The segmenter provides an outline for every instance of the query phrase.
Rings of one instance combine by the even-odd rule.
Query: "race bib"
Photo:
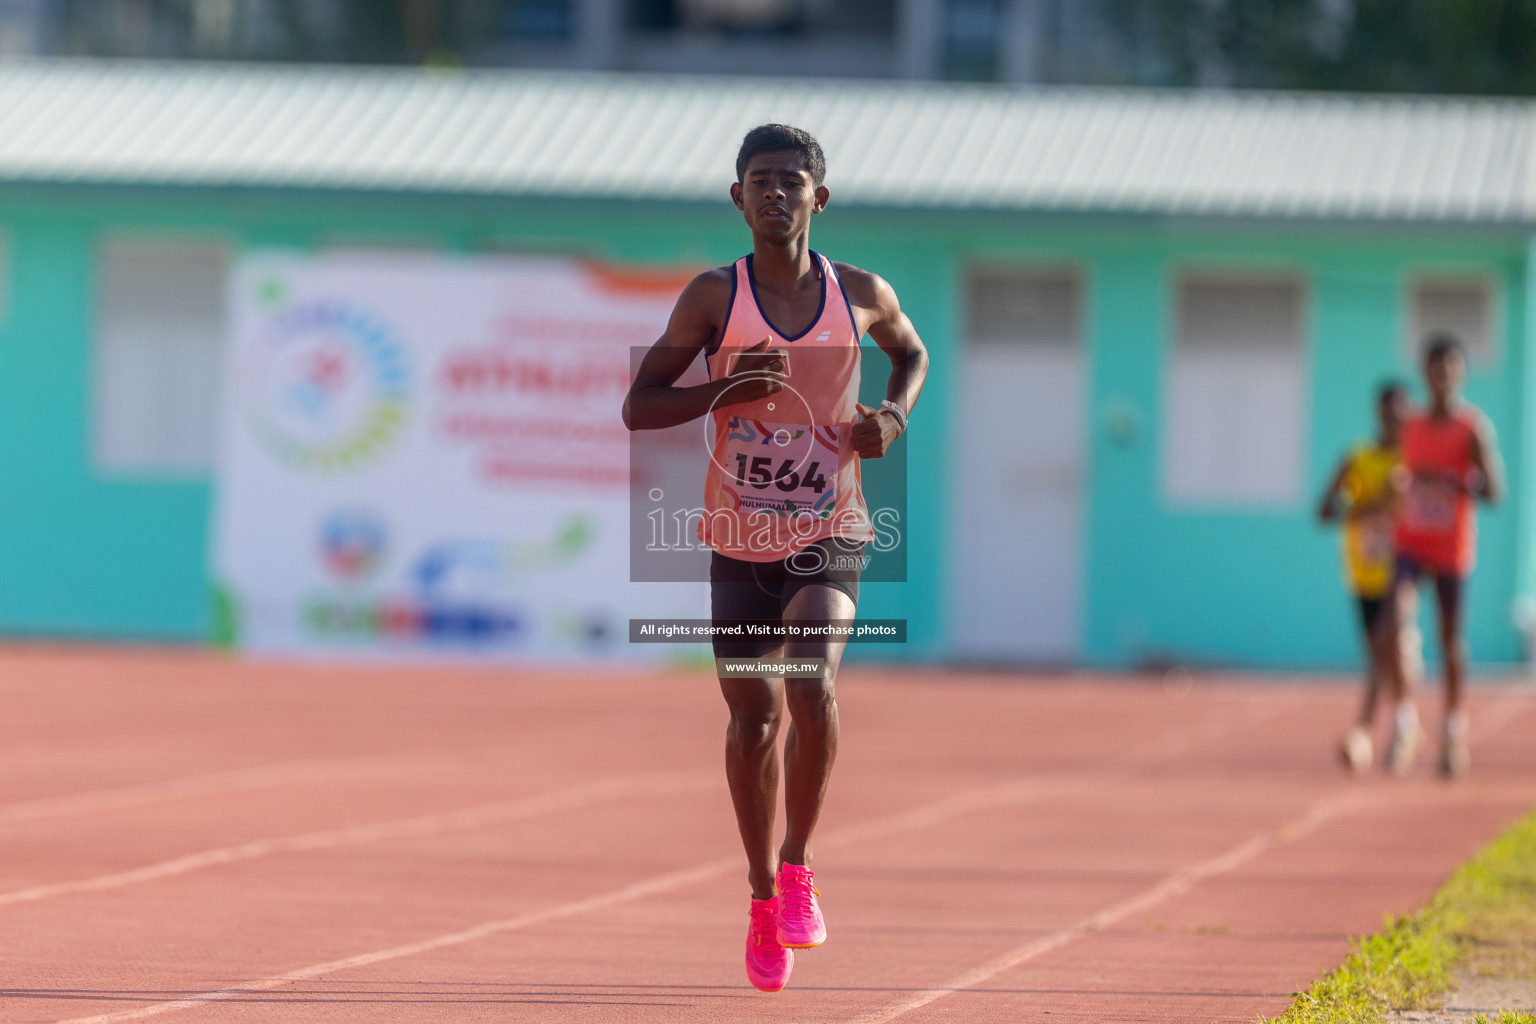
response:
[[[1455,489],[1449,486],[1415,478],[1410,486],[1404,502],[1403,513],[1404,520],[1411,527],[1426,532],[1447,532],[1455,528],[1458,495]]]
[[[1360,559],[1367,566],[1391,565],[1394,558],[1394,524],[1390,515],[1376,514],[1360,516],[1356,523]]]
[[[733,417],[729,421],[723,463],[726,487],[738,498],[740,512],[749,513],[762,510],[788,517],[797,516],[830,517],[837,503],[838,426],[815,426],[766,422]]]

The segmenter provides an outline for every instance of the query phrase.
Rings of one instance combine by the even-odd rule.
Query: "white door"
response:
[[[1078,654],[1081,551],[1083,378],[1079,277],[1074,271],[978,269],[971,272],[967,288],[967,328],[959,380],[950,599],[952,647],[959,657],[981,661],[1059,663],[1074,660]]]

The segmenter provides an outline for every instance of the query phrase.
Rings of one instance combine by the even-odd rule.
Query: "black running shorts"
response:
[[[739,622],[781,623],[785,608],[803,587],[813,585],[830,586],[848,595],[857,604],[864,559],[864,543],[831,538],[816,542],[803,551],[782,560],[764,563],[739,560],[713,551],[710,568],[712,620],[716,626]],[[716,638],[713,642],[715,657],[760,658],[781,644],[779,638],[746,639]]]

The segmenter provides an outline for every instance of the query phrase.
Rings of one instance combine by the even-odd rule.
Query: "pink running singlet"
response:
[[[820,540],[835,537],[857,542],[875,539],[861,489],[859,460],[850,444],[851,428],[856,421],[860,371],[859,331],[832,262],[811,251],[822,275],[822,306],[810,326],[792,338],[784,335],[764,316],[753,286],[751,254],[737,261],[730,310],[717,347],[706,358],[711,380],[730,374],[741,352],[769,337],[771,347],[787,351],[787,386],[776,394],[754,402],[713,408],[713,437],[699,538],[719,553],[748,562],[780,561]]]

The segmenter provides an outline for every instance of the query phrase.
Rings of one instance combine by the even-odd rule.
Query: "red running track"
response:
[[[1536,768],[1525,737],[1536,722],[1536,690],[1516,682],[1473,687],[1474,769],[1468,780],[1346,778],[1333,764],[1333,742],[1355,703],[1353,685],[1309,679],[1199,679],[1191,687],[1084,675],[1018,677],[850,668],[839,685],[844,741],[814,860],[832,938],[799,958],[789,990],[773,996],[752,991],[740,966],[748,893],[720,765],[725,709],[706,675],[296,667],[191,653],[11,649],[0,652],[0,1021],[704,1021],[1245,1021],[1283,1009],[1291,993],[1343,958],[1348,939],[1422,903],[1457,863],[1519,816],[1536,797]]]

